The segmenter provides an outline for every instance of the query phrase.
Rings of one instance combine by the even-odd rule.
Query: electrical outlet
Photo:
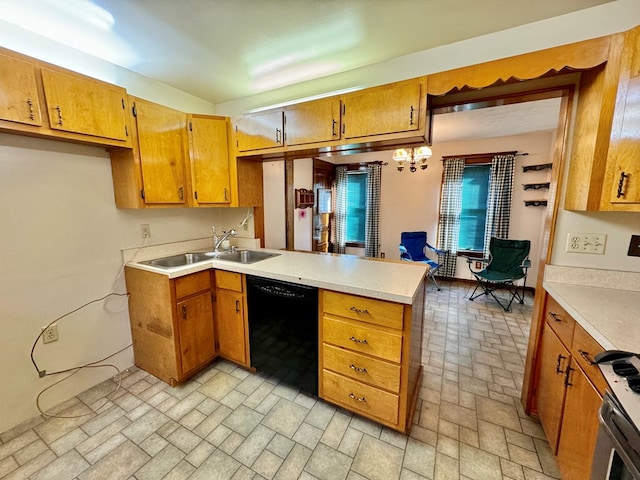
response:
[[[151,236],[150,229],[150,225],[148,224],[142,224],[140,225],[141,229],[142,239],[149,239]]]
[[[42,335],[43,343],[45,344],[53,342],[59,340],[57,324],[53,324],[48,327],[42,327],[43,332]]]
[[[640,257],[640,235],[632,235],[627,256],[635,256]]]
[[[569,233],[567,237],[566,251],[574,253],[601,254],[600,255],[604,254],[604,250],[606,242],[606,234],[586,233]]]

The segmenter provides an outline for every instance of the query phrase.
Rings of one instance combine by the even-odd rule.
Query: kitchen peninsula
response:
[[[153,253],[139,255],[127,264],[125,271],[130,300],[129,307],[136,365],[172,385],[181,383],[219,356],[235,362],[254,371],[249,338],[251,315],[247,297],[247,275],[317,288],[318,387],[316,392],[319,397],[402,432],[409,431],[422,373],[421,358],[425,281],[428,267],[404,262],[374,260],[348,255],[318,254],[264,249],[278,255],[250,264],[214,259],[177,267],[163,268],[141,263],[146,259],[163,256]]]

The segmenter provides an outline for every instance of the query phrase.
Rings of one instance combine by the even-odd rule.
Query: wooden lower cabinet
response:
[[[536,389],[536,402],[538,414],[552,451],[556,456],[563,480],[581,480],[590,478],[591,465],[599,426],[598,411],[601,405],[606,382],[597,366],[593,364],[593,357],[604,349],[548,294],[545,306],[545,321],[540,342],[538,361],[538,377]]]
[[[598,411],[602,403],[602,396],[592,384],[574,359],[570,365],[567,380],[567,391],[564,406],[564,414],[562,418],[562,426],[557,453],[557,457],[563,480],[582,480],[590,478],[592,460],[599,426]]]
[[[248,339],[248,325],[245,313],[247,311],[243,276],[238,273],[215,270],[215,295],[216,299],[215,320],[218,341],[217,346],[218,354],[222,357],[249,368]]]
[[[173,279],[164,275],[126,266],[125,271],[126,284],[129,295],[129,309],[135,365],[173,386],[180,383],[209,363],[215,356],[215,338],[212,293],[211,272],[208,270]]]
[[[321,290],[319,296],[320,317],[319,322],[320,355],[319,368],[319,396],[325,400],[404,433],[410,431],[422,370],[421,363],[424,281],[412,306],[403,304],[325,290]]]

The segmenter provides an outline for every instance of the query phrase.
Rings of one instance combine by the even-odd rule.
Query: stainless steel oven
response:
[[[594,358],[608,384],[599,413],[600,427],[598,433],[592,466],[591,480],[640,480],[640,356],[634,353],[616,350],[598,353]]]
[[[617,400],[607,392],[599,412],[600,428],[598,434],[592,468],[591,480],[640,480],[640,433],[626,414]]]

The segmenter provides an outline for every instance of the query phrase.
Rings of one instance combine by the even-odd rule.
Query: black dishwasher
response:
[[[318,295],[317,288],[254,276],[247,275],[247,298],[251,365],[256,371],[273,377],[313,395],[318,394]]]

